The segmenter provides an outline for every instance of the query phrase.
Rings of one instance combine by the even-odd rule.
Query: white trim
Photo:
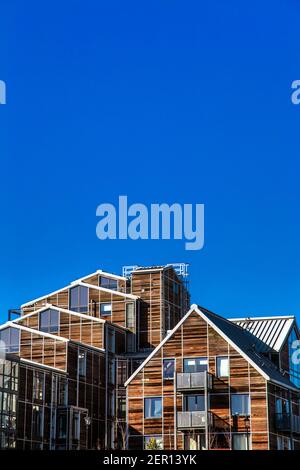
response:
[[[249,363],[268,381],[279,384],[283,387],[292,388],[274,380],[271,380],[269,376],[253,361],[222,331],[210,320],[206,316],[199,308],[195,303],[190,308],[190,309],[186,314],[170,333],[164,339],[152,352],[146,359],[124,384],[125,388],[133,379],[144,367],[150,360],[178,329],[182,325],[192,312],[196,313],[205,321],[226,341]]]
[[[110,278],[114,278],[115,279],[127,281],[127,278],[122,276],[106,272],[102,270],[97,270],[97,274],[110,277]]]
[[[160,267],[162,268],[152,268],[154,269],[149,268],[143,269],[139,269],[133,270],[131,274],[134,273],[134,274],[145,273],[153,272],[162,271],[166,268],[164,267]]]
[[[274,315],[274,316],[250,317],[232,318],[228,318],[228,320],[233,322],[238,321],[243,321],[247,322],[247,321],[266,320],[271,320],[290,319],[294,319],[295,321],[295,316],[291,315],[284,316],[280,315]]]
[[[72,280],[72,284],[78,282],[80,282],[90,277],[92,277],[98,275],[106,276],[107,277],[118,280],[122,280],[126,281],[127,279],[127,278],[122,276],[106,272],[100,269],[98,269],[98,270],[90,274],[84,276],[73,281]]]
[[[57,290],[51,292],[47,294],[40,297],[36,298],[21,305],[21,309],[24,307],[29,306],[46,298],[59,293],[73,286],[70,285],[68,285],[64,287]]]
[[[64,313],[77,316],[81,318],[82,318],[94,321],[100,323],[104,323],[107,321],[106,320],[77,312],[55,306],[52,304],[47,303],[42,307],[34,311],[19,317],[11,321],[13,322],[13,323],[21,321],[24,319],[40,313],[46,310],[50,309],[58,311]]]
[[[22,325],[19,325],[10,321],[0,326],[0,331],[6,328],[10,327],[25,331],[36,334],[42,336],[50,338],[64,342],[69,342],[69,339],[64,338],[60,336],[53,335],[49,333],[42,332],[36,329],[26,327]]]
[[[78,282],[76,285],[98,290],[112,294],[135,300],[139,299],[139,297],[132,294],[128,294],[118,291],[112,289],[108,289],[100,286],[96,286],[86,283],[82,282]],[[74,285],[71,285],[71,287],[74,287]]]
[[[128,379],[124,384],[125,387],[129,384],[134,377],[140,372],[149,361],[159,350],[167,341],[179,328],[184,322],[188,317],[194,310],[192,305],[190,309],[185,315],[169,333],[162,341],[150,354],[145,360]]]
[[[102,291],[121,296],[126,297],[133,299],[137,299],[140,297],[130,294],[128,294],[110,289],[104,288],[99,286],[95,286],[87,283],[81,282],[79,279],[78,281],[74,281],[62,288],[32,300],[25,303],[21,305],[21,309],[24,307],[29,306],[46,298],[52,296],[61,292],[65,290],[70,289],[79,285],[80,286],[97,289]]]

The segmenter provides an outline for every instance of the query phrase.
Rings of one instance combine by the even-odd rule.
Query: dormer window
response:
[[[57,310],[51,309],[47,309],[47,310],[40,312],[39,321],[39,327],[40,331],[48,333],[58,333],[59,329],[59,313]]]
[[[20,330],[15,328],[6,328],[0,331],[0,351],[4,349],[5,353],[18,353],[20,350]]]
[[[108,289],[117,291],[118,289],[118,281],[115,279],[103,276],[99,276],[99,286]]]
[[[84,286],[77,286],[70,289],[70,297],[69,306],[70,310],[80,313],[88,313],[88,288]]]

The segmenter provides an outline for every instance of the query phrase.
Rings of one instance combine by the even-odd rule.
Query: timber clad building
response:
[[[122,276],[99,271],[75,281],[63,288],[22,305],[18,316],[0,326],[0,349],[5,350],[6,358],[0,362],[0,448],[35,449],[191,449],[196,450],[225,449],[300,449],[300,367],[298,363],[297,342],[300,337],[295,318],[291,316],[226,319],[190,302],[186,279],[188,266],[182,264],[162,266],[124,268]]]

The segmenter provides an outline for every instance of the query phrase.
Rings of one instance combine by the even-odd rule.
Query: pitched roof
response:
[[[85,282],[83,282],[79,280],[71,282],[69,285],[52,292],[32,300],[25,303],[21,305],[21,308],[28,306],[30,306],[35,303],[66,290],[77,286],[81,286],[109,293],[123,297],[128,298],[135,300],[139,298],[139,297],[132,294],[129,294],[118,291],[111,289],[106,288],[99,286],[91,285]]]
[[[261,340],[253,335],[249,332],[233,322],[194,304],[187,313],[175,327],[153,351],[141,365],[124,384],[127,386],[132,380],[159,350],[171,337],[193,312],[197,313],[203,319],[216,331],[238,352],[267,380],[298,391],[298,390],[290,380],[281,373],[271,361],[260,354],[257,349],[261,342]]]
[[[279,352],[284,344],[291,329],[295,322],[295,316],[275,316],[273,317],[259,317],[237,318],[229,319],[233,322],[248,331],[261,341],[259,346],[258,344],[258,350],[261,352],[268,352],[270,349]]]

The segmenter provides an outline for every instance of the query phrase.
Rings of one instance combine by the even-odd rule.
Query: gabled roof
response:
[[[193,304],[187,313],[175,327],[154,350],[126,382],[125,385],[126,387],[160,349],[173,335],[192,313],[195,312],[215,330],[222,337],[267,380],[292,389],[299,391],[290,380],[283,375],[270,360],[264,357],[257,351],[256,346],[261,341],[246,330],[232,322],[197,305]]]
[[[88,278],[98,275],[100,275],[104,277],[107,277],[118,280],[122,280],[126,281],[127,279],[126,277],[118,275],[111,273],[106,272],[100,269],[99,270],[80,278],[72,282],[82,281]]]
[[[295,316],[274,316],[272,317],[259,317],[237,318],[229,319],[233,322],[248,331],[261,341],[259,349],[262,352],[267,352],[271,349],[277,352],[279,352],[286,341],[291,329],[295,323]]]
[[[72,282],[68,285],[64,287],[37,298],[27,302],[21,305],[21,308],[28,306],[29,306],[46,298],[59,293],[67,289],[69,289],[77,286],[81,286],[94,289],[113,294],[127,298],[129,298],[135,300],[139,298],[139,297],[132,294],[129,294],[118,291],[111,289],[106,288],[99,286],[92,285],[85,282],[81,282],[81,280],[77,280]]]
[[[7,328],[13,328],[24,331],[40,336],[46,337],[63,342],[69,342],[69,339],[56,335],[54,335],[50,333],[42,332],[42,331],[27,327],[18,324],[13,321],[9,321],[0,326],[0,331]]]
[[[16,318],[16,319],[12,320],[13,323],[17,323],[25,319],[40,313],[49,309],[75,316],[88,320],[100,323],[106,323],[106,320],[89,315],[62,308],[51,304],[47,303],[40,308],[34,311]]]

